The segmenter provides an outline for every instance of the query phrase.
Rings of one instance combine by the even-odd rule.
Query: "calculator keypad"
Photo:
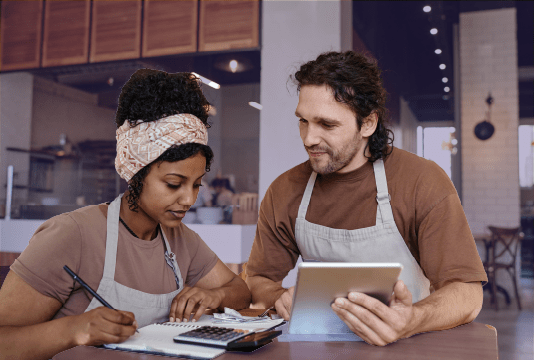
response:
[[[251,331],[237,329],[206,326],[202,326],[202,327],[183,333],[174,337],[174,341],[179,342],[193,343],[201,345],[208,345],[226,347],[228,343],[248,335]]]

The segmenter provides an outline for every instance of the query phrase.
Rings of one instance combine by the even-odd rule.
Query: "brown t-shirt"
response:
[[[107,211],[108,205],[88,206],[69,213],[62,214],[49,219],[38,228],[24,251],[10,268],[37,291],[60,301],[63,305],[54,318],[84,313],[93,297],[68,275],[62,266],[66,265],[79,275],[88,285],[96,291],[103,276],[106,240]],[[115,279],[118,283],[143,292],[154,294],[169,293],[177,289],[174,273],[164,258],[165,247],[161,233],[150,242],[136,238],[120,222],[119,229]],[[182,277],[187,285],[193,286],[213,268],[219,259],[195,232],[182,224],[175,228],[162,228],[175,255]]]
[[[487,280],[476,246],[454,186],[444,171],[435,163],[395,147],[384,162],[394,219],[398,229],[411,252],[436,290],[453,281],[467,282]],[[298,211],[312,169],[308,160],[281,175],[269,187],[261,204],[256,234],[246,270],[248,276],[260,275],[275,281],[281,281],[294,266],[300,253],[295,240],[294,230]],[[306,217],[306,221],[332,228],[351,230],[374,226],[376,222],[377,203],[376,199],[377,191],[372,162],[368,162],[356,170],[342,174],[317,175]]]

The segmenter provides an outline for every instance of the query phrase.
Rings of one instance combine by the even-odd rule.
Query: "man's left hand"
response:
[[[412,303],[412,295],[401,279],[395,284],[393,297],[390,303],[389,307],[378,300],[362,293],[354,292],[349,293],[348,298],[337,298],[331,307],[336,313],[348,326],[353,332],[369,344],[373,345],[384,346],[401,338],[410,336],[410,324],[414,314]]]

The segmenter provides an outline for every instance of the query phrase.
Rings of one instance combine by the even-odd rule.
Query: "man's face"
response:
[[[299,127],[301,139],[310,158],[310,162],[314,171],[320,174],[327,174],[335,172],[347,172],[357,169],[366,162],[363,151],[367,143],[368,127],[364,127],[365,136],[357,129],[356,115],[347,105],[336,101],[332,90],[325,85],[320,86],[314,85],[305,85],[300,89],[299,102],[295,113],[299,120]]]

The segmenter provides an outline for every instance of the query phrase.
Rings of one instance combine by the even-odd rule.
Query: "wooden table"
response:
[[[264,360],[283,359],[291,360],[332,359],[340,360],[367,359],[393,359],[397,360],[408,359],[412,360],[443,359],[489,360],[498,359],[497,334],[495,327],[475,322],[448,330],[420,334],[383,347],[372,346],[362,342],[280,342],[276,339],[271,343],[251,353],[242,353],[228,352],[217,358],[217,360],[244,359]],[[134,353],[91,347],[79,346],[55,355],[52,360],[96,359],[131,360],[161,360],[167,357]]]

